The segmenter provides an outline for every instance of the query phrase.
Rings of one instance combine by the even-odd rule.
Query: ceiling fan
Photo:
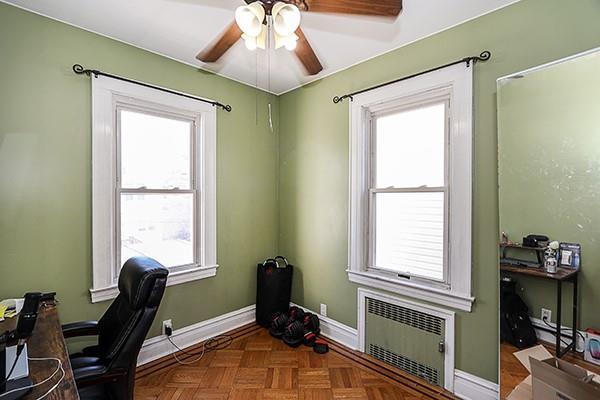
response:
[[[322,65],[311,46],[300,26],[300,12],[319,12],[389,17],[396,17],[402,9],[402,0],[259,0],[244,0],[247,5],[238,7],[236,11],[236,18],[216,40],[200,52],[196,57],[200,61],[207,63],[215,62],[241,38],[245,41],[247,48],[251,50],[258,48],[268,48],[273,35],[275,48],[284,47],[295,53],[309,75],[316,75],[323,69]]]

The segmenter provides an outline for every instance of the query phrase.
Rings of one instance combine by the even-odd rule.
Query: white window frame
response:
[[[195,194],[194,215],[194,263],[188,265],[171,268],[166,286],[174,285],[215,276],[218,267],[216,253],[216,108],[210,104],[139,85],[103,76],[92,76],[92,239],[93,285],[90,291],[92,303],[109,300],[118,295],[117,281],[120,246],[117,242],[120,220],[117,197],[121,191],[118,181],[120,175],[119,162],[118,111],[124,109],[178,118],[193,122],[191,146],[192,168],[192,190]]]
[[[472,196],[473,125],[472,120],[473,98],[473,67],[462,63],[354,96],[350,106],[350,174],[348,275],[351,282],[409,296],[465,311],[471,311],[474,299],[471,294]],[[429,104],[437,100],[447,101],[448,131],[447,135],[445,216],[446,220],[445,265],[444,282],[439,282],[377,269],[373,265],[373,219],[372,200],[375,194],[371,189],[372,176],[373,116],[378,114],[422,104]]]

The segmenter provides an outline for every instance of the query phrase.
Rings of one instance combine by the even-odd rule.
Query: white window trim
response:
[[[92,231],[93,285],[90,291],[92,303],[109,300],[118,295],[117,283],[114,275],[117,251],[115,237],[117,230],[115,215],[116,211],[117,145],[116,116],[116,106],[121,103],[171,111],[188,116],[195,120],[195,151],[191,153],[199,158],[194,162],[198,194],[196,204],[196,219],[195,224],[198,228],[198,261],[185,269],[170,272],[166,286],[174,285],[215,276],[218,267],[216,253],[216,109],[210,104],[107,77],[92,75]]]
[[[475,299],[471,294],[472,200],[473,125],[472,120],[473,96],[472,81],[473,69],[472,64],[459,64],[354,96],[350,106],[350,174],[348,274],[350,282],[377,288],[470,312]],[[369,206],[370,116],[373,112],[418,98],[439,95],[440,91],[447,93],[450,98],[449,116],[450,120],[449,133],[451,145],[448,151],[449,178],[448,253],[448,280],[446,288],[416,279],[409,280],[369,269]]]

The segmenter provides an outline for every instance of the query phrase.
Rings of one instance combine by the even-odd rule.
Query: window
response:
[[[93,286],[91,293],[93,302],[111,299],[118,293],[116,286],[120,268],[132,256],[151,256],[170,269],[168,285],[214,276],[216,272],[215,179],[215,110],[211,105],[138,85],[101,76],[93,79]]]
[[[457,65],[355,96],[351,108],[351,166],[349,256],[349,277],[351,281],[470,311],[473,300],[471,296],[471,254],[472,66]]]

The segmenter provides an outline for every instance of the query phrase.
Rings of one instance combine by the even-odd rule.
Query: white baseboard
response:
[[[497,400],[499,397],[499,385],[463,371],[455,369],[454,384],[454,391],[455,395],[464,400]]]
[[[180,348],[185,348],[194,345],[217,335],[222,334],[255,321],[255,304],[229,313],[218,316],[214,318],[181,328],[173,331],[171,338]],[[137,365],[139,366],[173,353],[175,347],[162,335],[145,340],[141,350],[138,359]]]
[[[556,340],[554,334],[545,330],[538,328],[546,328],[551,329],[541,319],[530,317],[531,322],[535,329],[537,338],[542,341],[549,343],[554,344]],[[585,347],[584,340],[580,334],[577,337],[577,347],[576,345],[578,351],[583,351]],[[561,324],[561,331],[571,333],[571,328]],[[571,343],[571,339],[563,336],[564,341],[567,345]],[[585,331],[579,331],[584,337],[585,337]],[[552,327],[556,327],[556,324],[551,322]]]
[[[326,337],[344,345],[345,346],[354,350],[358,350],[358,333],[357,329],[348,326],[330,318],[319,314],[302,306],[293,303],[291,304],[299,307],[308,312],[318,315],[320,322],[321,334]]]

